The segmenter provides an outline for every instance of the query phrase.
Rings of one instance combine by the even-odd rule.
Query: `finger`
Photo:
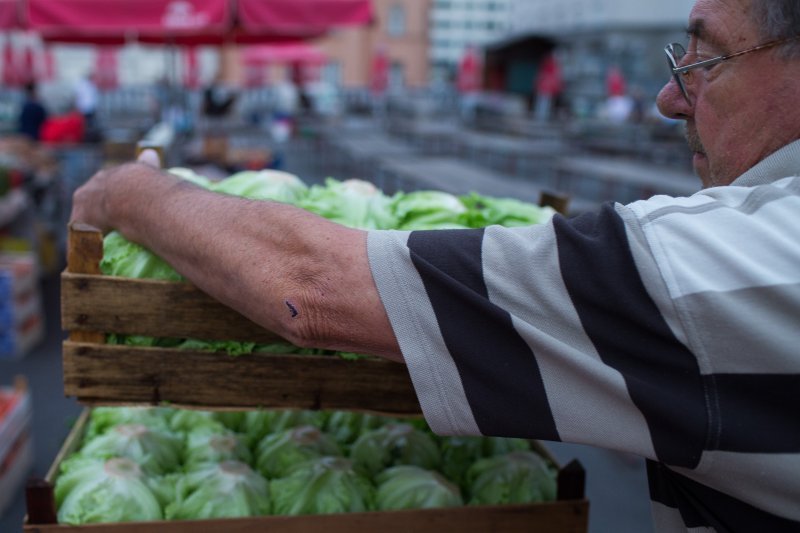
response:
[[[152,167],[157,169],[161,168],[161,163],[160,158],[158,152],[153,149],[144,149],[139,155],[137,159],[138,162],[146,164]]]

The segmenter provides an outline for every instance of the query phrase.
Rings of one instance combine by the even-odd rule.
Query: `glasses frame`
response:
[[[679,43],[670,43],[663,49],[668,59],[668,66],[687,103],[691,103],[689,97],[685,84],[684,79],[690,75],[691,71],[700,68],[712,66],[728,60],[737,57],[753,52],[777,46],[800,39],[800,35],[796,35],[791,37],[771,41],[754,46],[750,48],[729,54],[715,57],[682,66],[678,66],[679,61],[685,56],[686,52],[684,46]],[[684,52],[681,54],[676,54],[676,48]]]

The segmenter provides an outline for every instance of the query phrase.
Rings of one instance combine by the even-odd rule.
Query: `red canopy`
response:
[[[45,41],[72,42],[86,42],[96,44],[122,44],[132,37],[143,42],[187,44],[210,42],[221,39],[232,26],[232,9],[230,0],[28,0],[26,6],[28,28],[38,32]]]
[[[4,30],[9,29],[18,28],[21,26],[19,16],[19,0],[0,0],[0,29]]]
[[[271,41],[320,35],[332,27],[365,24],[372,20],[371,0],[27,0],[24,6],[28,28],[39,32],[45,41],[103,44],[121,44],[132,38],[144,43],[188,45],[217,44],[230,41],[246,43]]]
[[[371,0],[237,0],[237,16],[242,28],[247,35],[281,35],[304,36],[318,35],[333,27],[363,25],[370,23],[373,17]]]

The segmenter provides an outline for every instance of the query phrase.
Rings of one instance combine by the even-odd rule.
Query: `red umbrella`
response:
[[[200,75],[198,57],[197,48],[193,46],[187,48],[184,52],[184,70],[183,83],[186,88],[194,90],[200,87]]]
[[[106,91],[115,89],[118,85],[118,70],[117,49],[112,47],[101,47],[98,51],[95,60],[95,82],[98,89]]]
[[[480,87],[481,69],[480,60],[476,50],[471,46],[467,46],[458,67],[456,84],[459,92],[463,93],[476,92]]]
[[[370,88],[374,94],[381,94],[385,92],[388,86],[389,68],[389,59],[384,49],[380,48],[375,54],[373,58],[370,82]]]

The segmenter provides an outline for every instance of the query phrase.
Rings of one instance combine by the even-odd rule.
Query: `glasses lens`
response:
[[[665,52],[668,59],[668,66],[673,78],[680,89],[684,97],[687,101],[689,100],[688,93],[681,75],[675,72],[674,69],[677,68],[680,61],[686,54],[686,52],[682,45],[676,43],[672,43],[665,48]]]

